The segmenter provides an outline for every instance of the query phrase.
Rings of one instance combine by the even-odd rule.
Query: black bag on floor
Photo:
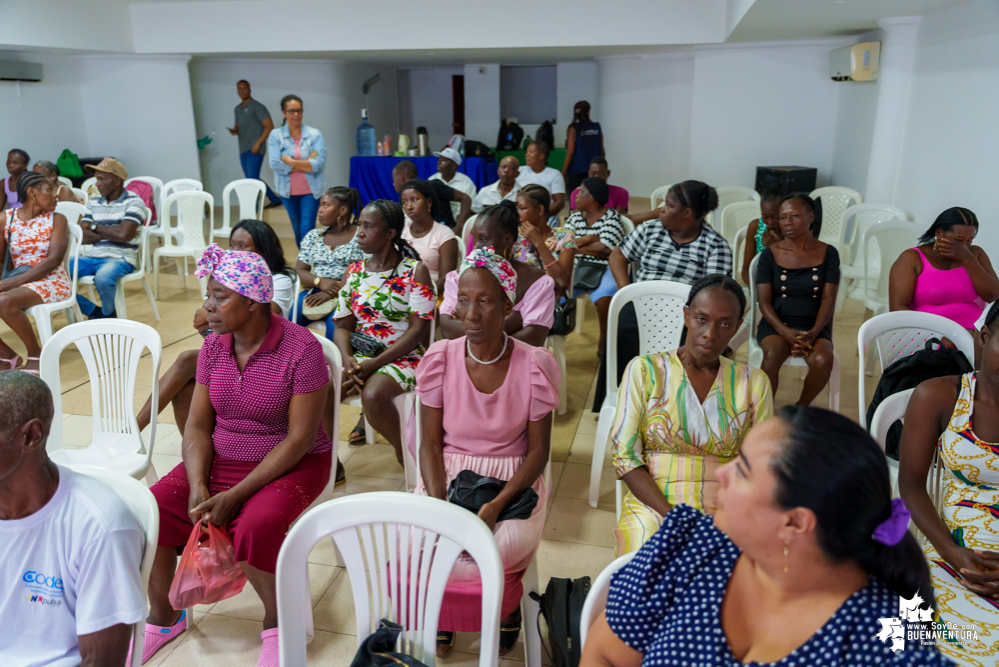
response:
[[[574,580],[552,577],[549,581],[544,594],[540,596],[532,592],[529,596],[540,604],[540,614],[544,616],[548,629],[548,641],[550,648],[550,657],[553,667],[579,667],[582,648],[580,637],[580,629],[582,610],[591,582],[589,577],[582,577]]]
[[[498,135],[496,146],[497,150],[502,151],[514,151],[519,149],[524,136],[524,131],[517,123],[504,120],[501,124]]]
[[[941,347],[934,349],[934,345],[941,345],[938,338],[927,339],[924,349],[897,360],[885,369],[879,381],[866,415],[867,426],[869,429],[875,412],[882,401],[892,394],[914,388],[920,383],[932,378],[969,373],[974,370],[964,354],[957,349]],[[896,421],[889,430],[886,441],[886,455],[898,461],[901,430],[901,421]]]
[[[395,648],[397,639],[402,630],[402,626],[382,618],[378,629],[366,638],[357,651],[350,667],[399,667],[404,665],[408,667],[426,667],[424,663],[411,656],[397,652]]]

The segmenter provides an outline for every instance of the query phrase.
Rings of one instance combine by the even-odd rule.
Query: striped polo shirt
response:
[[[97,225],[119,225],[125,221],[132,221],[141,227],[145,219],[145,205],[141,198],[126,189],[118,199],[108,202],[105,197],[99,196],[89,199],[87,206],[87,211],[82,217],[81,222],[91,222]],[[94,244],[89,254],[92,258],[103,258],[122,259],[135,266],[138,246],[138,230],[133,243],[118,243],[103,239]]]

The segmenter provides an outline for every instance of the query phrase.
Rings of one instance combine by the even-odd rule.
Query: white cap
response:
[[[443,157],[453,161],[460,166],[462,159],[461,155],[455,148],[447,147],[441,151],[432,153],[434,157]]]

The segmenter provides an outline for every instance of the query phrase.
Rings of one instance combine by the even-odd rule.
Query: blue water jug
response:
[[[356,142],[357,154],[360,156],[376,156],[376,147],[377,141],[375,128],[368,123],[366,109],[362,109],[362,124],[357,128],[356,137]]]

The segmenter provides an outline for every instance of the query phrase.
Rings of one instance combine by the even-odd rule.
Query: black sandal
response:
[[[498,656],[503,657],[512,651],[515,647],[519,638],[521,627],[520,621],[515,625],[509,625],[501,622],[500,627],[499,647]]]
[[[442,658],[447,656],[452,650],[455,643],[456,633],[452,631],[438,631],[437,637],[436,654],[436,658]]]
[[[346,481],[345,469],[342,462],[338,461],[337,464],[336,478],[335,479],[334,487],[338,487],[345,483]]]
[[[348,439],[348,445],[357,446],[365,444],[366,440],[366,429],[360,426],[356,426],[350,433]]]

